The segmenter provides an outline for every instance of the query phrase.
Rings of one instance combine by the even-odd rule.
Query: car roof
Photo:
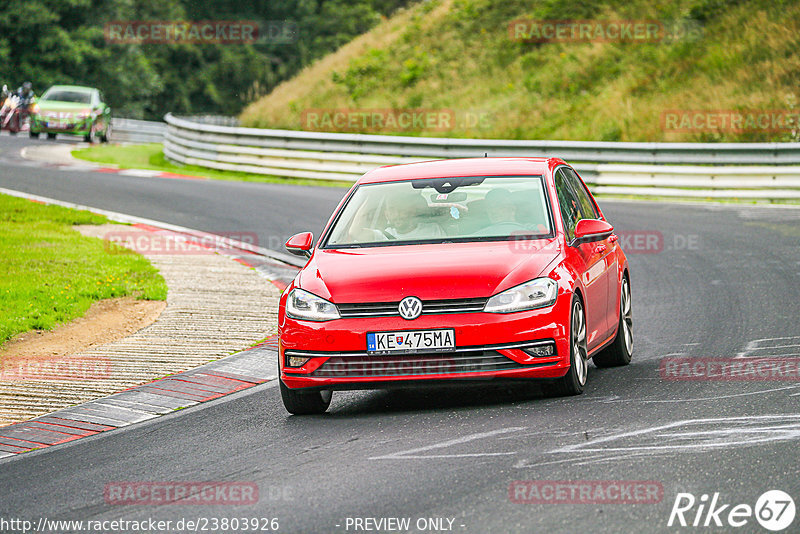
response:
[[[412,179],[420,179],[446,177],[481,176],[544,175],[546,170],[564,162],[560,158],[544,157],[488,157],[486,158],[466,158],[428,161],[380,167],[368,172],[356,182],[360,184],[388,182]]]
[[[56,89],[57,90],[66,90],[84,92],[92,92],[97,90],[91,87],[84,86],[66,85],[54,85],[47,89],[47,91]]]

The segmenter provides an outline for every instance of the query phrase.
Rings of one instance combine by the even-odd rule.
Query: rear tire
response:
[[[35,132],[31,131],[29,132],[30,138],[34,138],[38,139],[40,137],[40,133],[39,132]]]
[[[593,358],[595,365],[600,368],[614,367],[628,365],[631,361],[633,345],[632,315],[630,289],[630,285],[627,277],[624,277],[621,285],[620,304],[619,323],[617,333],[612,343],[597,354]]]
[[[56,139],[57,135],[56,133],[47,133],[47,138],[51,140],[52,140]]]
[[[308,391],[289,389],[279,378],[279,383],[282,400],[287,411],[295,415],[301,415],[322,414],[327,410],[331,402],[332,396],[331,390],[316,390]]]
[[[15,111],[9,123],[9,131],[10,135],[16,135],[21,129],[21,121],[19,113]]]
[[[588,353],[587,346],[585,313],[580,299],[574,295],[570,319],[570,368],[564,376],[553,381],[548,388],[552,394],[560,396],[571,396],[583,393],[588,374]]]
[[[107,143],[110,141],[112,132],[112,127],[110,119],[106,123],[106,127],[102,134],[99,137],[101,143]]]

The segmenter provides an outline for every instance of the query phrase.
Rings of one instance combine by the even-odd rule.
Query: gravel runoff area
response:
[[[35,145],[24,147],[22,154],[24,158],[29,160],[53,164],[85,166],[89,168],[94,167],[101,167],[101,165],[88,161],[78,159],[72,156],[72,151],[78,148],[88,147],[88,144],[54,144],[50,145]]]
[[[84,235],[102,237],[111,231],[136,236],[136,244],[141,239],[155,239],[160,245],[137,247],[161,273],[168,286],[167,307],[154,323],[125,338],[68,357],[75,363],[65,375],[45,379],[27,378],[0,381],[0,426],[22,421],[105,396],[179,372],[193,368],[247,348],[277,331],[277,308],[280,292],[270,281],[253,269],[236,261],[233,256],[219,253],[211,249],[164,251],[164,233],[157,230],[109,224],[77,227]]]

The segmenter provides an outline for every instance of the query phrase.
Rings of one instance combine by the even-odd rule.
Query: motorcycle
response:
[[[3,93],[8,95],[3,102],[2,108],[0,108],[0,130],[8,130],[11,135],[14,135],[23,129],[29,116],[29,106],[22,104],[20,96],[14,92],[8,92],[7,87],[3,86]]]
[[[10,108],[6,101],[11,96],[12,92],[9,91],[7,85],[3,85],[2,90],[0,93],[0,103],[2,103],[2,106],[0,106],[0,128],[5,120],[6,115]]]

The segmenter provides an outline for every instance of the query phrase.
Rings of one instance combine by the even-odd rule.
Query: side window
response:
[[[572,169],[561,167],[567,177],[567,180],[574,191],[575,192],[583,214],[583,218],[590,218],[595,219],[599,217],[599,213],[596,211],[595,205],[590,197],[588,192],[578,177]]]
[[[569,184],[562,167],[556,171],[555,178],[555,183],[560,211],[564,224],[568,240],[574,239],[574,232],[578,221],[585,217],[582,215],[579,201]]]

